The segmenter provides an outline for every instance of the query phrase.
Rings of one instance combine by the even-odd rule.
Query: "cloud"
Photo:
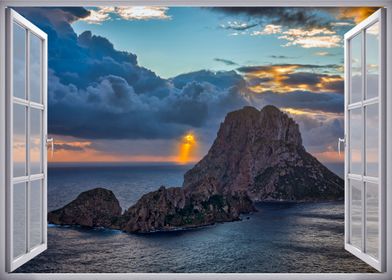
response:
[[[319,52],[315,52],[314,55],[319,56],[336,56],[336,54],[333,54],[329,52],[325,51],[317,51]]]
[[[258,20],[262,23],[266,23],[274,25],[281,25],[287,27],[299,27],[299,26],[308,28],[315,27],[319,27],[325,24],[324,20],[316,14],[314,9],[294,8],[268,7],[215,7],[210,9],[229,15],[239,16],[237,15],[247,16]]]
[[[228,66],[238,65],[237,63],[231,60],[219,58],[214,58],[214,61],[220,62]]]
[[[268,91],[273,91],[279,93],[285,93],[297,90],[307,90],[319,93],[328,92],[343,93],[343,77],[339,74],[342,66],[335,64],[323,65],[301,64],[273,64],[271,65],[249,66],[238,67],[236,70],[244,75],[248,88],[254,92],[261,93]],[[330,74],[331,70],[337,74]]]
[[[362,21],[379,9],[378,7],[352,7],[348,8],[338,8],[338,9],[334,11],[338,19],[343,20],[350,20],[352,21],[356,24]]]
[[[283,55],[271,55],[268,57],[275,59],[294,59],[299,57],[295,57]]]
[[[171,139],[176,138],[192,128],[197,128],[209,124],[214,124],[221,118],[228,112],[247,103],[232,79],[232,85],[225,88],[224,83],[214,85],[205,81],[199,84],[197,76],[191,83],[184,79],[182,88],[172,88],[166,96],[160,98],[153,95],[136,93],[135,88],[124,79],[118,76],[108,75],[84,89],[79,89],[71,85],[66,86],[60,83],[59,79],[55,76],[50,76],[50,94],[56,97],[50,99],[49,122],[49,129],[52,134],[69,135],[86,139]],[[210,75],[210,81],[214,83],[215,74],[211,72],[202,72],[204,76]],[[236,100],[232,103],[233,95]]]
[[[333,26],[340,27],[351,26],[355,24],[351,22],[332,22],[331,25]]]
[[[342,40],[340,36],[335,33],[337,32],[326,27],[298,28],[293,28],[285,29],[280,25],[267,24],[262,31],[253,31],[250,36],[278,35],[278,39],[286,40],[288,42],[282,46],[284,47],[293,46],[299,46],[305,48],[328,48],[339,47]]]
[[[89,9],[90,15],[79,20],[84,21],[90,24],[100,24],[103,22],[111,19],[110,14],[115,12],[115,8],[113,7],[101,7],[103,8],[95,9]]]
[[[298,36],[284,35],[279,37],[279,39],[284,39],[288,41],[287,43],[283,45],[284,47],[295,46],[299,46],[305,48],[331,48],[340,47],[341,45],[342,38],[341,37],[337,35],[319,36]]]
[[[342,113],[343,111],[344,95],[334,93],[318,94],[306,91],[293,91],[288,93],[282,94],[278,94],[274,92],[270,91],[262,94],[261,98],[264,104],[269,104],[274,105],[279,107],[318,111],[321,113],[329,112],[330,113]]]
[[[298,64],[292,63],[294,64],[280,64],[264,65],[248,66],[244,66],[237,68],[238,71],[244,73],[251,73],[257,71],[267,71],[273,68],[281,68],[277,71],[282,72],[286,72],[291,70],[289,69],[308,69],[312,70],[317,69],[338,69],[342,67],[342,65],[336,64],[328,64],[324,65],[312,64]]]
[[[267,35],[278,34],[282,32],[282,27],[281,25],[267,24],[262,31],[253,31],[251,34],[251,36]]]
[[[228,21],[227,24],[221,24],[220,27],[226,29],[239,31],[243,31],[254,27],[257,26],[257,23],[252,23],[236,21]]]
[[[189,83],[193,82],[213,84],[216,88],[223,89],[233,87],[241,88],[245,87],[245,82],[242,76],[238,74],[234,71],[223,71],[213,72],[206,70],[199,70],[201,71],[192,72],[179,75],[170,80],[176,88],[181,89]]]
[[[105,7],[93,8],[89,9],[90,15],[79,20],[84,21],[90,24],[100,24],[105,21],[110,20],[114,18],[119,18],[125,20],[166,20],[171,19],[171,16],[167,14],[168,8],[166,7],[144,6],[135,6],[131,7]]]
[[[324,27],[329,28],[335,26],[345,27],[349,24],[358,23],[366,18],[380,8],[376,7],[350,7],[342,8],[332,7],[334,8],[326,7],[307,8],[285,7],[215,7],[210,9],[232,16],[246,16],[251,19],[255,20],[256,18],[262,24],[269,24],[280,25],[287,28],[294,28],[299,27],[304,29],[308,29]]]
[[[282,26],[276,25],[266,25],[262,31],[254,31],[250,34],[253,36],[279,34],[278,38],[288,41],[288,42],[282,46],[294,46],[296,45],[305,48],[328,48],[339,47],[342,39],[339,35],[336,35],[336,32],[325,27],[321,28],[304,29],[302,28],[293,28],[286,30],[282,30]]]
[[[166,7],[144,6],[135,6],[133,7],[120,7],[116,8],[116,10],[118,14],[122,19],[131,20],[148,20],[155,19],[164,20],[171,19],[171,16],[167,15],[167,11],[170,9]]]
[[[332,48],[341,47],[342,37],[337,32],[337,30],[344,31],[348,27],[361,21],[378,9],[372,7],[358,8],[353,7],[347,8],[331,8],[327,7],[321,8],[288,8],[266,7],[217,7],[212,9],[237,18],[245,17],[250,22],[257,22],[261,26],[261,30],[255,30],[249,33],[252,36],[277,35],[279,39],[288,41],[281,46],[287,47],[294,46],[305,48]],[[248,34],[244,33],[237,32],[230,35]]]

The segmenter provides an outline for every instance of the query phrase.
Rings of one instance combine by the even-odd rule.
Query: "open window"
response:
[[[12,271],[42,252],[47,249],[47,220],[46,216],[47,210],[47,162],[45,137],[47,132],[47,89],[47,35],[13,10],[8,8],[7,13],[7,109],[7,177],[6,192],[7,210],[6,214],[7,224],[7,271]]]
[[[346,140],[345,167],[345,249],[380,271],[385,271],[385,229],[386,197],[385,182],[386,174],[385,165],[386,161],[385,136],[386,127],[385,92],[386,87],[385,64],[385,9],[380,9],[347,33],[345,37],[345,134]]]
[[[386,267],[386,106],[386,46],[385,10],[381,9],[345,34],[345,139],[345,182],[345,249],[380,271],[385,271]],[[7,84],[6,99],[7,122],[6,139],[6,176],[6,218],[7,270],[11,272],[47,249],[47,150],[46,145],[54,140],[47,139],[47,35],[12,9],[7,9],[7,63],[6,80]]]

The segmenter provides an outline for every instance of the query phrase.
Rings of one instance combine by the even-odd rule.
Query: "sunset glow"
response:
[[[187,133],[183,138],[179,146],[178,162],[181,164],[186,164],[192,161],[192,159],[195,154],[197,146],[195,135],[191,133]]]

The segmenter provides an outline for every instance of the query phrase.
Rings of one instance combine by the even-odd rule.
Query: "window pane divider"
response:
[[[25,209],[26,213],[25,215],[26,219],[25,232],[25,247],[26,245],[25,252],[29,252],[30,244],[30,220],[31,216],[30,211],[30,198],[31,194],[30,193],[31,183],[29,179],[25,185],[26,191],[25,200]],[[26,56],[25,54],[26,61],[25,66],[26,64],[25,84],[26,96],[27,100],[30,100],[30,57],[30,33],[26,28]],[[26,172],[30,180],[30,144],[31,121],[31,111],[30,106],[27,107],[26,122]],[[30,102],[27,103],[30,105]]]
[[[13,97],[13,102],[16,104],[27,106],[29,106],[29,101],[21,98],[15,97]]]
[[[45,106],[44,105],[40,103],[34,102],[27,100],[16,97],[13,97],[13,102],[16,104],[22,105],[27,107],[36,108],[34,109],[44,110],[45,108]]]
[[[37,174],[26,176],[24,176],[16,177],[12,179],[12,184],[22,183],[25,182],[38,180],[46,178],[45,177],[44,173],[39,173],[41,174]]]
[[[348,110],[351,110],[361,108],[365,106],[373,105],[378,103],[378,97],[374,97],[374,98],[369,99],[362,101],[361,101],[354,103],[348,105]]]

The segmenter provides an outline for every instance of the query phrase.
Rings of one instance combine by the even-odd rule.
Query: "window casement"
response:
[[[346,141],[345,158],[345,249],[380,271],[385,271],[385,238],[386,188],[385,181],[386,173],[385,117],[386,113],[385,98],[385,26],[385,9],[380,9],[351,30],[345,35],[345,137]]]
[[[7,250],[7,270],[12,271],[45,250],[47,246],[47,153],[46,145],[47,117],[47,35],[12,9],[7,9],[7,16],[7,134],[7,153],[6,212],[7,224],[6,228]]]

